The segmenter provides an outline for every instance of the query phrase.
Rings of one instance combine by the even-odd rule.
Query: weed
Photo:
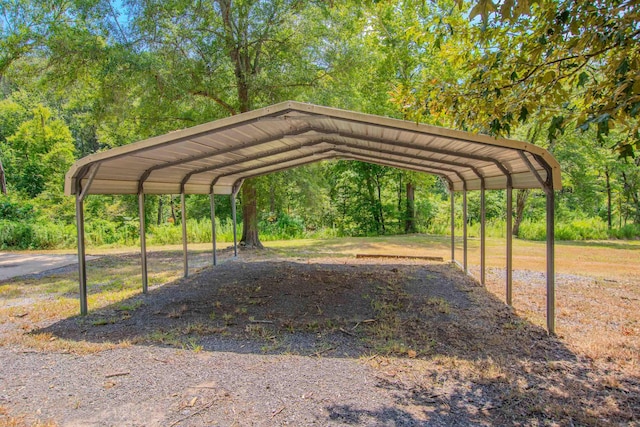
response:
[[[110,317],[106,318],[97,318],[90,323],[94,326],[102,326],[117,323],[120,319],[116,317]]]
[[[172,318],[180,318],[188,309],[188,305],[186,304],[181,304],[180,306],[172,309],[167,315],[167,317]]]
[[[12,284],[5,284],[0,286],[0,297],[7,299],[17,298],[22,296],[23,292],[20,286]]]
[[[132,300],[127,302],[123,302],[117,305],[117,310],[124,311],[133,311],[137,309],[143,305],[145,303],[141,300]]]
[[[260,324],[250,324],[245,327],[245,332],[252,338],[265,340],[274,339],[276,338],[272,329]]]
[[[224,313],[222,317],[225,322],[226,325],[229,326],[233,324],[233,321],[235,317],[234,314],[228,313]]]
[[[194,337],[188,337],[185,343],[183,343],[183,349],[190,350],[196,352],[200,352],[204,349],[202,345],[198,343],[198,339]]]
[[[443,298],[439,297],[431,297],[426,301],[427,306],[434,308],[438,312],[442,314],[450,314],[451,308],[449,302]]]
[[[158,343],[177,347],[181,347],[182,343],[178,336],[177,331],[173,330],[165,331],[161,330],[157,330],[152,332],[146,336],[146,341]]]
[[[319,329],[319,324],[317,320],[312,320],[314,321],[310,321],[305,324],[305,329],[308,331],[313,332],[317,332]]]

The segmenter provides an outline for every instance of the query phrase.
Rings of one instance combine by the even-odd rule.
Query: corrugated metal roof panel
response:
[[[67,173],[65,187],[66,194],[75,194],[86,184],[89,171],[99,167],[86,194],[122,194],[137,193],[140,188],[146,193],[179,193],[182,187],[185,193],[208,193],[215,182],[215,192],[228,193],[235,181],[324,159],[340,158],[353,159],[441,175],[447,180],[454,191],[478,189],[483,178],[487,189],[498,189],[507,187],[507,175],[511,176],[514,188],[542,188],[538,175],[553,189],[560,189],[560,167],[548,152],[525,142],[495,138],[389,118],[289,101],[258,110],[170,133],[86,157],[77,161]]]

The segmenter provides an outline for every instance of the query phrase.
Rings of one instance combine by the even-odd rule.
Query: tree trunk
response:
[[[269,196],[270,202],[270,211],[272,214],[276,214],[276,204],[275,189],[275,185],[274,180],[271,180],[270,185],[270,192]]]
[[[259,239],[258,232],[257,209],[257,195],[254,181],[250,179],[245,181],[242,187],[242,202],[243,230],[241,240],[241,244],[246,247],[263,249],[263,246]]]
[[[612,193],[610,181],[610,174],[608,169],[606,169],[605,172],[606,181],[607,201],[607,217],[608,229],[611,230],[612,228]]]
[[[410,181],[406,183],[406,201],[405,224],[405,233],[416,233],[415,218],[415,185]]]
[[[158,202],[157,221],[157,225],[161,225],[163,220],[163,197],[161,194],[158,198]]]
[[[385,233],[386,231],[384,219],[384,215],[383,206],[381,198],[381,186],[382,186],[380,177],[377,173],[376,175],[377,197],[377,206],[379,214],[380,221],[382,233]]]
[[[178,224],[177,223],[176,215],[175,211],[175,207],[173,197],[174,196],[170,195],[170,201],[171,217],[174,225]]]
[[[369,164],[365,164],[365,182],[367,189],[368,199],[368,203],[370,211],[374,219],[376,226],[376,230],[379,234],[380,230],[380,223],[379,210],[377,209],[372,176],[371,169]]]
[[[7,195],[6,182],[5,174],[2,163],[1,158],[0,160],[0,190],[2,194]]]
[[[398,198],[397,207],[399,214],[402,210],[402,194],[403,186],[402,177],[402,173],[399,174],[398,191]]]
[[[519,234],[519,228],[522,221],[527,200],[530,193],[530,189],[525,189],[523,190],[517,190],[516,197],[516,213],[513,224],[513,235],[518,236]]]

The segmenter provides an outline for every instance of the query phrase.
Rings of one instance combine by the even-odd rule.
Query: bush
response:
[[[88,245],[95,246],[110,245],[120,243],[121,235],[117,228],[117,224],[106,220],[98,219],[85,223],[85,239]]]
[[[34,234],[31,246],[29,247],[36,249],[43,249],[66,248],[75,247],[77,240],[77,233],[75,225],[72,224],[68,225],[50,223],[45,225],[35,224],[33,226]]]
[[[608,237],[607,227],[606,223],[599,218],[590,218],[586,219],[576,219],[568,223],[557,223],[555,227],[555,236],[557,240],[602,240]],[[546,223],[542,221],[533,222],[529,221],[522,221],[520,228],[520,232],[518,237],[524,239],[541,241],[546,239]]]
[[[182,244],[182,226],[166,223],[161,225],[150,225],[148,228],[147,243],[155,245]],[[199,219],[187,219],[187,240],[191,243],[206,243],[211,242],[212,231],[211,226],[211,220],[207,218]],[[216,240],[219,242],[228,242],[233,240],[233,229],[231,220],[222,222],[216,217]],[[242,227],[238,224],[238,237]]]
[[[8,196],[0,195],[0,218],[10,218],[13,220],[32,220],[36,215],[33,205],[27,202],[18,200],[17,199],[13,200]]]
[[[261,239],[266,241],[271,240],[281,240],[301,238],[304,237],[305,229],[302,219],[290,216],[286,214],[281,214],[276,217],[270,216],[262,219],[259,223],[259,229],[262,234]]]
[[[611,237],[621,239],[636,239],[640,238],[640,224],[628,224],[618,229],[611,230]]]
[[[33,241],[33,235],[34,233],[32,225],[28,223],[16,222],[2,220],[0,223],[0,248],[5,249],[11,248],[16,249],[26,249],[30,248]]]
[[[75,227],[62,225],[53,223],[43,224],[38,224],[26,222],[18,222],[2,220],[0,223],[0,248],[5,249],[47,249],[71,247],[76,245]]]
[[[555,232],[557,240],[600,240],[608,238],[608,232],[606,223],[601,218],[591,218],[587,219],[583,219],[573,220],[570,224],[562,223],[557,226]]]

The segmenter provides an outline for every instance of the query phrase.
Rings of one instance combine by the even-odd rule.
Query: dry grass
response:
[[[576,353],[587,357],[596,363],[611,365],[617,370],[636,375],[640,375],[640,312],[637,305],[640,300],[640,288],[637,282],[610,279],[606,281],[596,278],[569,277],[561,279],[556,291],[557,332],[567,346]],[[535,324],[542,326],[546,324],[545,312],[546,288],[539,286],[530,286],[526,283],[516,282],[514,290],[514,306],[519,315]],[[504,284],[494,279],[487,282],[487,289],[500,298],[504,291]]]
[[[0,335],[0,345],[18,345],[38,351],[83,354],[99,352],[128,346],[129,342],[99,343],[59,339],[46,334],[32,334],[32,330],[59,320],[76,316],[79,308],[77,274],[74,270],[38,279],[28,278],[18,278],[0,283],[0,324],[10,323],[12,327],[10,332]],[[91,311],[113,305],[118,308],[112,317],[101,319],[105,324],[119,321],[127,317],[129,312],[136,309],[143,302],[135,300],[135,296],[140,293],[140,276],[139,256],[126,255],[106,256],[88,263],[88,304]],[[181,259],[174,253],[164,253],[151,255],[149,263],[149,283],[151,287],[170,282],[180,277]],[[205,255],[196,255],[195,259],[209,256]]]
[[[55,427],[57,424],[52,421],[43,421],[39,420],[33,421],[27,421],[27,416],[21,416],[17,417],[10,415],[9,411],[4,407],[0,406],[0,427]]]
[[[324,256],[328,254],[350,256],[360,253],[426,256],[439,256],[447,260],[451,258],[450,238],[445,236],[403,235],[361,238],[345,238],[321,240],[297,240],[264,242],[265,246],[281,254],[292,256]],[[556,273],[587,275],[604,278],[617,278],[631,280],[640,277],[640,241],[608,241],[566,242],[558,241],[556,245]],[[546,243],[514,239],[514,269],[541,271],[545,271]],[[487,242],[487,266],[501,268],[505,267],[505,239],[489,238]],[[478,239],[469,239],[469,265],[479,264],[480,255]],[[456,238],[456,259],[462,260],[463,256],[461,239]]]
[[[571,349],[596,361],[603,361],[637,373],[640,368],[640,282],[640,242],[630,241],[604,241],[600,242],[556,242],[556,271],[559,276],[556,293],[557,331]],[[411,235],[403,236],[296,241],[266,242],[266,246],[281,254],[292,256],[301,253],[307,256],[320,256],[328,253],[347,256],[359,253],[436,256],[450,258],[449,238],[444,237]],[[514,307],[519,315],[536,325],[546,327],[546,287],[517,280],[514,284]],[[546,267],[546,246],[544,242],[534,242],[514,240],[514,269],[544,272]],[[504,239],[487,239],[487,268],[505,268]],[[504,300],[504,282],[490,275],[486,288],[499,299]],[[476,271],[479,258],[479,241],[473,238],[469,242],[469,261],[472,271]],[[457,246],[456,259],[462,259],[462,251]],[[566,278],[562,275],[576,275],[582,277]]]
[[[58,338],[49,333],[13,333],[11,334],[6,334],[0,338],[0,345],[19,345],[30,349],[36,351],[48,353],[70,353],[79,355],[83,355],[96,353],[117,348],[125,348],[131,345],[126,341],[115,343],[106,342],[98,343],[85,341],[69,340]]]
[[[464,347],[468,337],[455,337],[456,329],[433,339],[427,323],[415,323],[422,319],[436,319],[440,316],[466,315],[441,297],[431,297],[415,310],[416,317],[402,317],[410,302],[402,286],[405,277],[401,275],[370,291],[365,299],[375,315],[375,321],[358,324],[347,318],[333,318],[322,312],[327,306],[311,307],[307,320],[282,322],[277,330],[270,324],[252,323],[252,312],[272,302],[260,298],[264,291],[254,287],[221,289],[234,301],[216,301],[206,315],[217,327],[202,323],[191,323],[176,329],[151,333],[133,342],[170,345],[193,351],[203,350],[197,339],[203,335],[227,334],[234,324],[242,323],[242,336],[265,342],[275,349],[279,344],[279,336],[296,331],[324,333],[346,331],[367,332],[372,354],[361,357],[361,361],[375,369],[385,384],[413,403],[405,408],[419,419],[422,408],[431,407],[444,410],[459,396],[470,396],[471,391],[492,391],[494,397],[465,403],[465,411],[508,422],[511,413],[534,425],[554,425],[555,420],[566,420],[568,425],[639,425],[640,355],[640,244],[633,242],[558,243],[556,248],[557,270],[557,318],[558,346],[568,349],[575,361],[556,356],[539,333],[546,323],[544,277],[534,272],[544,272],[546,247],[543,243],[515,241],[514,268],[521,272],[514,284],[514,317],[511,313],[502,322],[495,322],[496,317],[505,316],[506,308],[474,313],[477,318],[464,320],[470,325],[491,323],[500,327],[481,337],[490,353]],[[9,322],[13,332],[2,335],[0,345],[17,344],[36,351],[85,354],[130,345],[129,341],[100,343],[61,339],[46,333],[30,334],[34,328],[76,315],[78,306],[75,288],[75,272],[37,280],[16,280],[0,284],[0,325]],[[294,257],[350,256],[356,253],[370,253],[451,256],[447,238],[423,236],[396,236],[364,239],[335,239],[320,241],[267,242],[268,252],[256,255],[267,259],[276,255]],[[89,262],[90,308],[115,307],[100,321],[116,323],[143,304],[135,299],[140,287],[139,257],[119,254]],[[496,306],[495,301],[504,299],[504,284],[498,273],[504,265],[504,240],[489,239],[487,265],[496,269],[489,272],[486,288],[490,293],[473,291],[468,294],[476,306]],[[181,259],[179,253],[160,253],[150,261],[150,284],[165,283],[181,276]],[[537,347],[538,356],[530,358],[511,354],[514,336]],[[26,426],[22,418],[12,418],[0,410],[0,426]],[[470,265],[475,272],[479,258],[478,241],[470,243]],[[433,351],[441,339],[449,340],[452,348],[459,345],[459,352]],[[183,317],[188,309],[177,305],[166,317],[173,320]],[[433,395],[416,394],[435,387],[441,391]],[[538,357],[548,351],[548,357]]]

